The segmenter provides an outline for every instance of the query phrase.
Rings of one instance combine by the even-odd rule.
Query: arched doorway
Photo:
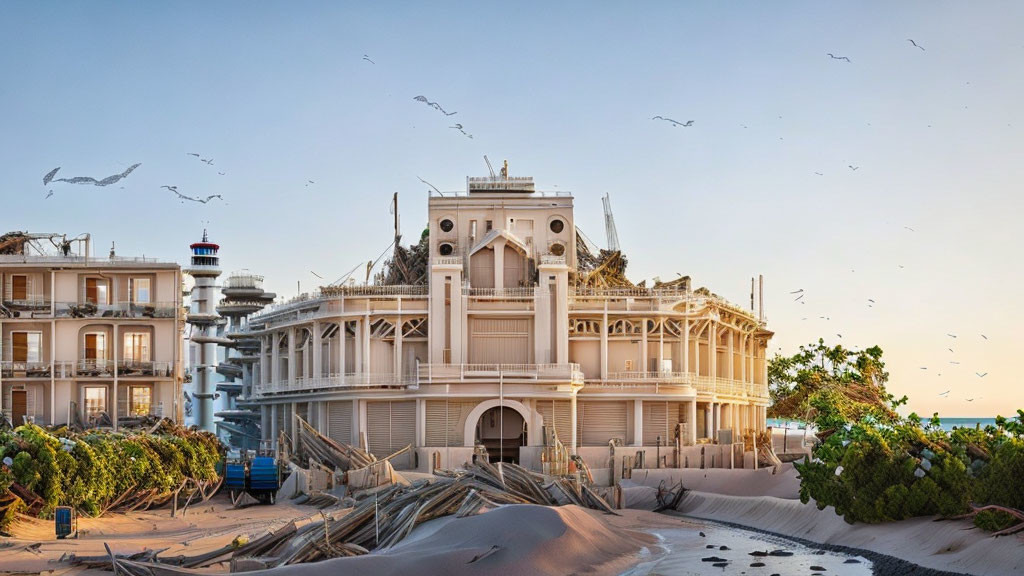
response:
[[[519,463],[520,447],[527,444],[527,425],[522,415],[514,409],[506,406],[490,408],[483,413],[477,422],[476,429],[476,443],[483,445],[486,449],[491,463],[502,461],[512,463]]]

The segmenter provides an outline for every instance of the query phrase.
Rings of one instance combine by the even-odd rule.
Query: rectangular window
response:
[[[485,225],[486,228],[485,232],[490,232],[488,231],[492,230],[493,224],[492,220],[486,220]]]
[[[85,360],[105,360],[107,357],[105,345],[105,333],[87,333],[85,336]]]
[[[99,305],[109,303],[108,296],[108,284],[105,279],[93,278],[86,278],[86,302]]]
[[[152,392],[150,386],[132,386],[130,395],[131,401],[130,412],[132,415],[143,416],[150,414],[152,405]]]
[[[42,357],[41,347],[42,343],[42,332],[12,332],[12,360],[15,362],[42,362]]]
[[[84,388],[84,400],[85,414],[87,421],[100,413],[107,411],[107,391],[106,387],[98,387],[90,386]]]
[[[29,286],[29,279],[27,275],[12,275],[12,289],[11,300],[28,300],[29,296],[28,295],[30,291]]]
[[[150,345],[150,335],[147,333],[124,333],[123,351],[124,361],[129,362],[145,362],[149,361]]]
[[[150,303],[150,278],[129,278],[129,294],[131,303],[137,304]]]

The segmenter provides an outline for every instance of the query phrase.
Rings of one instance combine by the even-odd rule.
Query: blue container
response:
[[[268,457],[257,457],[252,460],[249,472],[249,489],[253,491],[277,491],[280,487],[280,478],[278,466],[274,458]]]
[[[243,491],[246,487],[246,471],[244,463],[230,463],[226,465],[225,484],[229,490],[238,491]]]
[[[56,538],[63,539],[73,534],[74,514],[73,508],[64,506],[55,508],[55,524]]]

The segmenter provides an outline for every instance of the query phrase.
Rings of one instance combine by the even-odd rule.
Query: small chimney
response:
[[[763,291],[763,274],[759,276],[759,321],[762,322],[764,321],[764,314]]]

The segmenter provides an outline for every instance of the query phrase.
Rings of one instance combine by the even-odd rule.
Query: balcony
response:
[[[49,317],[51,312],[51,303],[49,299],[43,298],[37,298],[33,299],[5,299],[0,306],[0,317],[7,317],[12,318],[27,317],[31,318],[40,317]]]
[[[0,374],[4,378],[43,378],[48,379],[52,377],[59,378],[67,378],[72,377],[74,364],[73,362],[56,362],[52,364],[48,362],[34,362],[4,361],[0,363]]]
[[[167,378],[172,376],[172,363],[168,362],[144,361],[121,361],[117,364],[119,377],[148,377]]]
[[[113,304],[96,304],[89,302],[78,303],[74,302],[58,302],[56,306],[56,317],[85,318],[99,317],[104,318],[175,318],[178,308],[178,304],[171,302],[139,303],[124,302]]]
[[[272,395],[335,391],[340,390],[381,389],[404,389],[416,386],[416,380],[411,376],[388,374],[358,373],[348,373],[343,375],[335,374],[320,377],[300,378],[264,384],[253,384],[253,394],[257,397],[263,397]]]
[[[564,364],[419,364],[417,374],[417,384],[481,382],[493,383],[498,380],[509,383],[527,383],[547,381],[566,382],[583,385],[584,379],[579,364],[568,363]]]
[[[115,363],[111,360],[103,359],[80,359],[76,365],[75,376],[80,377],[109,378],[113,377]]]
[[[586,387],[603,388],[648,388],[657,394],[662,387],[691,386],[700,395],[731,396],[753,399],[769,399],[766,385],[719,377],[701,376],[688,372],[615,372],[608,374],[606,379],[587,379]]]
[[[464,295],[476,298],[511,299],[533,299],[535,291],[535,286],[525,286],[523,287],[497,288],[477,288],[465,287],[462,291]]]

